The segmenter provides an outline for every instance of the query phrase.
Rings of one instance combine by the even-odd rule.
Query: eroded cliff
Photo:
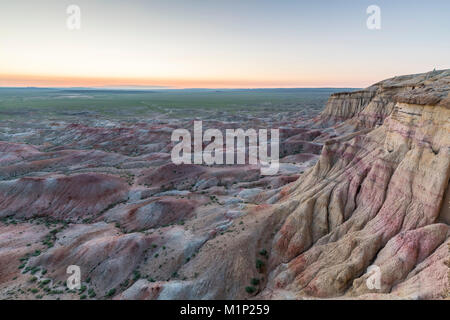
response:
[[[389,79],[360,92],[348,94],[344,96],[358,96],[347,101],[341,95],[333,96],[318,121],[336,122],[335,130],[345,131],[346,135],[326,141],[317,164],[294,184],[279,206],[288,206],[290,213],[272,241],[270,281],[261,296],[280,298],[310,296],[319,297],[356,296],[372,293],[381,293],[401,297],[438,298],[448,285],[447,267],[443,262],[449,240],[448,222],[441,216],[450,203],[444,201],[450,174],[450,110],[448,100],[450,71],[442,71],[432,73]],[[381,269],[381,289],[370,290],[366,284],[369,274],[366,269],[373,264]],[[410,286],[416,286],[417,290],[405,290]],[[369,102],[365,98],[375,92]],[[347,118],[343,123],[338,120]]]
[[[448,193],[450,170],[450,113],[449,100],[450,70],[387,79],[362,91],[332,95],[323,113],[307,125],[320,128],[322,133],[313,140],[324,143],[318,162],[295,182],[279,190],[274,205],[262,204],[248,207],[245,215],[235,221],[232,227],[247,226],[235,235],[225,234],[210,240],[200,251],[195,259],[181,268],[179,272],[189,280],[154,284],[143,281],[137,282],[118,298],[243,298],[253,296],[244,290],[252,283],[257,293],[256,298],[272,299],[334,298],[385,299],[438,299],[443,297],[449,285],[447,260],[449,256]],[[372,276],[378,276],[376,287],[368,284]],[[373,274],[374,267],[378,274]]]
[[[311,120],[267,122],[264,127],[281,126],[281,149],[284,154],[277,177],[260,177],[259,168],[253,166],[209,167],[197,165],[175,165],[170,162],[170,133],[179,123],[154,124],[112,128],[73,124],[44,130],[32,137],[45,136],[45,143],[33,145],[7,142],[0,142],[0,297],[35,298],[34,287],[38,281],[41,298],[65,298],[164,299],[297,299],[308,298],[383,299],[438,299],[448,295],[450,232],[449,228],[450,126],[450,69],[387,79],[361,91],[332,94],[322,114]],[[66,266],[80,265],[84,291],[79,292],[65,289]],[[262,124],[260,119],[248,119],[255,127]]]

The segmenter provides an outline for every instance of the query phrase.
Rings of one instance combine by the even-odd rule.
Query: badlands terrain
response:
[[[450,195],[450,70],[389,78],[364,89],[337,93],[329,91],[304,91],[298,98],[290,91],[236,92],[246,105],[235,105],[219,92],[213,93],[222,97],[216,104],[227,103],[228,109],[196,107],[203,97],[183,106],[187,92],[168,103],[164,94],[158,94],[155,104],[140,103],[143,98],[130,93],[137,106],[132,115],[113,98],[97,99],[94,91],[44,92],[30,88],[26,94],[10,89],[0,102],[0,299],[316,299],[320,298],[359,299],[444,299],[449,297]],[[204,128],[280,128],[280,168],[277,175],[262,177],[258,165],[220,165],[173,164],[170,159],[172,130],[179,128],[193,129],[193,121],[202,119]],[[81,270],[81,289],[66,288],[67,268],[76,264]],[[373,265],[379,269],[379,287],[368,286]],[[268,95],[292,97],[277,104],[264,102]],[[81,107],[71,108],[81,100]]]

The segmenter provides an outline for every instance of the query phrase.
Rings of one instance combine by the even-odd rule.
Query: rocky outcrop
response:
[[[322,130],[322,134],[314,136],[314,141],[324,143],[320,156],[315,166],[300,176],[298,180],[278,191],[276,203],[259,205],[247,209],[244,215],[231,225],[232,235],[218,235],[201,248],[196,257],[180,269],[179,273],[185,280],[150,282],[140,280],[116,298],[123,299],[172,299],[217,298],[221,299],[250,298],[256,290],[256,298],[283,299],[323,298],[376,299],[439,299],[449,286],[445,261],[448,257],[449,227],[445,220],[445,197],[450,175],[450,112],[446,102],[449,90],[450,70],[426,74],[406,76],[386,80],[359,92],[332,95],[322,114],[312,122]],[[373,266],[379,270],[379,287],[367,285],[373,275]],[[426,96],[414,97],[418,91],[426,92]],[[244,291],[251,282],[253,286],[249,294]]]
[[[117,222],[121,227],[128,231],[145,230],[175,223],[181,223],[192,216],[195,208],[207,202],[206,197],[202,199],[194,199],[167,197],[157,197],[159,198],[147,200],[134,204],[129,204],[122,206],[118,206],[106,213],[105,220]]]
[[[54,175],[43,177],[27,177],[16,180],[0,181],[0,217],[12,217],[22,219],[36,217],[46,217],[58,220],[75,221],[86,219],[92,219],[110,206],[127,199],[129,186],[125,181],[117,177],[101,174],[78,174],[70,176]]]
[[[259,167],[246,165],[234,166],[175,165],[170,162],[170,134],[173,124],[136,125],[129,127],[91,127],[75,123],[47,134],[49,141],[35,146],[17,143],[0,143],[0,265],[8,265],[0,270],[0,298],[53,298],[57,295],[62,298],[170,299],[440,299],[449,294],[450,202],[449,188],[450,168],[450,107],[449,102],[450,70],[391,78],[363,90],[332,95],[323,112],[313,120],[269,122],[282,128],[280,172],[277,176],[261,176]],[[81,267],[83,289],[74,291],[65,289],[66,269],[70,264]],[[261,126],[270,127],[259,119],[248,119]],[[210,122],[222,129],[224,122]],[[32,293],[36,286],[41,291],[38,296]]]
[[[378,292],[390,292],[393,285],[401,287],[401,281],[411,277],[408,273],[448,239],[448,226],[442,224],[434,225],[439,219],[441,207],[450,205],[443,202],[450,175],[450,110],[446,105],[450,71],[437,72],[435,78],[424,75],[401,77],[398,81],[388,80],[377,84],[377,93],[365,107],[349,110],[345,109],[343,114],[353,116],[338,126],[353,126],[354,133],[327,141],[317,164],[294,185],[284,199],[284,203],[291,203],[286,220],[274,238],[271,259],[270,282],[261,297],[285,297],[287,292],[293,296],[335,297],[346,294],[357,295],[368,291],[363,274],[372,263],[378,264],[382,272],[382,285]],[[392,111],[387,113],[382,125],[369,130],[355,131],[360,127],[371,127],[364,116],[376,101],[382,100],[387,90],[392,98],[384,105],[393,105]],[[408,96],[406,90],[413,96],[417,86],[434,98],[416,98]],[[432,296],[437,296],[443,285],[436,284]],[[329,107],[322,115],[329,120]]]
[[[376,94],[378,87],[370,87],[369,89],[361,91],[338,93],[332,94],[324,110],[316,120],[318,126],[325,128],[352,118],[360,114],[372,100]]]
[[[313,122],[315,126],[324,127],[329,127],[334,126],[335,130],[341,135],[351,130],[355,131],[364,128],[372,128],[383,123],[387,116],[391,114],[396,102],[402,102],[410,104],[425,105],[437,105],[445,107],[449,107],[448,88],[448,70],[444,70],[421,74],[409,75],[396,77],[379,82],[361,91],[340,93],[332,94],[324,110]]]

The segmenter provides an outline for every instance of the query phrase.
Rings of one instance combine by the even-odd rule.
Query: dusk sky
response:
[[[351,0],[308,1],[292,0],[271,1],[261,0],[159,0],[141,1],[94,0],[14,1],[0,0],[0,86],[164,86],[182,88],[322,87],[364,87],[391,76],[450,68],[450,1]],[[69,30],[66,25],[67,17],[66,9],[71,3],[81,8],[81,30]],[[366,25],[368,5],[377,4],[381,9],[381,30],[369,30]]]

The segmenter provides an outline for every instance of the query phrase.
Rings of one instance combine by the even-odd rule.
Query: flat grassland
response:
[[[220,112],[231,113],[270,114],[280,112],[303,110],[313,114],[318,113],[324,106],[330,94],[337,92],[353,90],[340,88],[296,89],[190,89],[140,90],[81,89],[73,88],[67,89],[45,88],[0,88],[0,119],[8,119],[26,116],[31,119],[44,117],[49,118],[92,116],[122,118],[137,116],[151,116],[155,114],[165,115],[169,118],[186,118],[199,117],[220,119]]]

